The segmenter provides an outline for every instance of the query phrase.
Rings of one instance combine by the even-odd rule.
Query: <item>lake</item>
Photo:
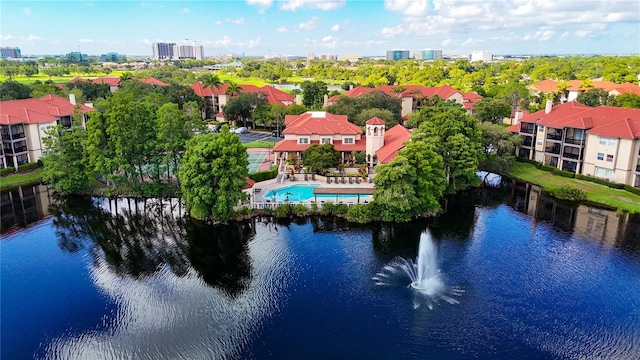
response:
[[[445,203],[446,213],[439,218],[405,224],[355,225],[327,217],[274,222],[259,218],[226,226],[209,226],[183,217],[184,209],[178,200],[110,200],[103,198],[53,198],[45,187],[26,188],[2,194],[1,289],[1,359],[341,359],[542,359],[636,359],[640,357],[640,217],[588,206],[554,202],[531,185],[508,182],[495,189],[485,188],[449,198]],[[414,261],[426,238],[433,242],[438,275],[447,289],[456,289],[452,302],[420,294],[401,279],[382,287],[372,279],[400,260]]]

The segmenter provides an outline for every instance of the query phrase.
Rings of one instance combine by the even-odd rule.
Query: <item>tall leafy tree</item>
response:
[[[640,108],[640,95],[631,93],[626,93],[618,95],[615,99],[615,105],[619,107],[634,108]]]
[[[400,123],[401,119],[402,99],[391,96],[381,91],[376,90],[356,98],[345,96],[340,96],[335,103],[327,107],[327,111],[334,114],[347,115],[349,121],[357,125],[362,126],[371,117],[364,119],[369,115],[362,116],[362,113],[369,110],[368,114],[373,114],[372,109],[377,109],[373,112],[380,115],[374,115],[384,119],[388,127]],[[387,111],[391,113],[393,117],[389,118]],[[382,110],[386,110],[383,115]]]
[[[48,130],[48,136],[44,140],[46,150],[42,160],[44,166],[43,175],[43,180],[48,184],[56,191],[64,195],[72,194],[87,187],[89,179],[83,159],[83,147],[87,134],[85,130],[82,126],[82,115],[76,107],[73,118],[72,125],[69,129],[60,125]]]
[[[503,118],[511,116],[511,105],[505,101],[500,99],[488,98],[484,98],[477,101],[474,105],[473,114],[478,120],[483,121],[494,123],[502,123]]]
[[[313,144],[303,152],[302,156],[303,164],[307,167],[309,171],[321,174],[325,174],[327,168],[336,167],[340,162],[340,153],[334,148],[333,144],[321,144],[323,145]]]
[[[595,88],[586,91],[578,95],[576,99],[581,104],[592,107],[595,107],[603,105],[609,105],[615,103],[614,97],[609,95],[605,90],[599,88]]]
[[[4,82],[0,82],[0,100],[4,101],[7,100],[25,99],[30,97],[31,89],[26,85],[17,82],[13,80],[8,80]]]
[[[241,93],[240,95],[229,100],[223,108],[224,113],[226,118],[231,121],[240,122],[245,126],[248,119],[252,117],[254,109],[260,105],[266,103],[266,100],[262,94],[256,93]]]
[[[304,81],[301,86],[303,93],[303,97],[302,101],[304,106],[308,107],[307,108],[319,110],[324,106],[324,98],[325,94],[328,94],[328,89],[327,84],[321,81]]]
[[[230,132],[225,124],[219,134],[205,133],[196,135],[187,143],[182,165],[179,172],[184,200],[192,216],[199,219],[214,219],[226,222],[236,214],[234,209],[245,196],[240,188],[245,184],[248,171],[248,155],[238,136]]]
[[[235,82],[231,80],[227,80],[229,81],[226,81],[227,86],[225,90],[225,94],[231,97],[238,96],[239,96],[242,91],[242,89],[240,85]]]
[[[158,126],[157,134],[159,147],[164,155],[163,161],[167,169],[167,179],[173,173],[177,173],[180,156],[184,151],[186,142],[192,136],[192,130],[186,113],[179,109],[178,105],[173,103],[166,103],[159,108],[157,112]]]
[[[445,175],[443,158],[436,153],[436,146],[426,141],[410,141],[404,149],[400,151],[398,156],[387,164],[377,165],[374,181],[376,189],[373,204],[376,214],[384,221],[409,221],[414,217],[437,212],[440,208],[439,201],[447,185]]]
[[[518,135],[513,134],[500,125],[484,122],[479,125],[482,135],[482,142],[483,154],[478,168],[491,172],[495,172],[503,174],[507,172],[515,160],[515,149],[522,144],[522,138]]]

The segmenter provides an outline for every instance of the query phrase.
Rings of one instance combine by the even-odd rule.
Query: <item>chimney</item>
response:
[[[546,103],[545,110],[545,114],[549,114],[551,112],[552,108],[553,104],[552,106],[552,102],[551,100],[547,100]]]
[[[327,107],[328,105],[328,98],[329,100],[328,94],[325,94],[324,96],[324,100],[323,107]]]
[[[353,90],[353,84],[350,84],[349,86],[349,90]],[[639,74],[639,78],[640,80],[640,76]]]
[[[76,105],[76,101],[75,94],[71,93],[69,95],[69,100],[71,104],[75,106]]]
[[[295,100],[294,103],[298,105],[301,105],[302,103],[302,99],[300,94],[296,94],[295,96]]]
[[[514,125],[519,123],[521,118],[523,117],[523,111],[521,110],[517,110],[515,113],[514,117],[514,121],[513,123]]]

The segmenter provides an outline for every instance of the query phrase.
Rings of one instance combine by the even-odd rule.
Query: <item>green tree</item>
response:
[[[366,122],[373,117],[377,117],[385,121],[386,126],[389,127],[397,123],[395,116],[390,110],[377,108],[370,108],[364,110],[357,115],[353,121],[353,123],[360,126],[364,126]]]
[[[592,107],[597,107],[597,106],[613,104],[615,101],[614,97],[609,95],[605,90],[598,88],[593,88],[582,93],[577,96],[576,100],[581,104]]]
[[[227,80],[229,81],[226,81],[227,87],[225,91],[225,94],[231,97],[238,96],[242,91],[242,89],[240,85],[235,82],[231,80]]]
[[[187,140],[191,137],[193,133],[186,113],[179,109],[178,105],[173,103],[165,103],[157,110],[158,128],[157,132],[158,144],[161,151],[164,155],[164,163],[167,169],[167,178],[170,178],[171,174],[177,173],[180,157],[184,151]]]
[[[334,148],[333,144],[321,144],[323,145],[313,144],[303,152],[302,156],[303,164],[307,167],[308,171],[324,175],[328,168],[336,167],[340,162],[340,153]]]
[[[223,111],[227,120],[238,122],[242,122],[245,127],[247,120],[251,118],[255,108],[266,102],[265,97],[258,93],[242,93],[239,95],[229,100],[225,106],[223,106]]]
[[[308,111],[307,106],[295,104],[288,107],[286,113],[288,115],[299,115],[304,113]]]
[[[615,105],[619,107],[631,108],[635,108],[640,109],[640,95],[631,93],[625,93],[618,95],[615,99]]]
[[[502,123],[503,118],[511,116],[511,105],[503,100],[499,99],[489,98],[484,98],[478,101],[474,104],[473,113],[476,118],[481,121],[485,121],[493,123]]]
[[[378,116],[385,120],[387,127],[391,127],[396,124],[400,123],[401,119],[402,100],[396,97],[390,96],[382,91],[376,90],[356,98],[346,96],[342,96],[333,104],[327,107],[327,111],[333,114],[346,115],[350,122],[363,127],[365,121],[370,118],[364,119],[365,116],[361,115],[364,111],[371,109],[377,109],[375,113],[379,113],[384,116]],[[386,111],[390,112],[393,115],[390,119]],[[380,108],[386,110],[383,115],[380,111]]]
[[[522,144],[523,138],[506,130],[500,125],[484,122],[479,125],[482,135],[482,139],[483,155],[479,164],[479,168],[486,171],[504,174],[509,170],[515,160],[515,149]]]
[[[304,106],[308,108],[318,110],[323,108],[324,104],[324,96],[328,93],[328,89],[327,84],[321,81],[304,81],[301,86],[303,93],[303,97],[302,101]]]
[[[239,137],[229,131],[228,127],[224,125],[219,134],[207,133],[196,135],[188,142],[179,175],[184,200],[190,211],[191,216],[198,219],[214,219],[226,222],[236,214],[234,209],[245,196],[241,189],[246,182],[246,177],[248,173],[248,154],[240,141]]]
[[[83,147],[87,134],[85,130],[82,126],[82,115],[76,107],[74,114],[71,127],[67,128],[60,125],[54,127],[47,132],[49,136],[44,139],[45,149],[45,155],[41,158],[44,166],[43,175],[43,180],[48,184],[57,192],[64,195],[75,193],[87,187],[89,180],[83,159]]]
[[[17,82],[13,80],[8,80],[4,82],[0,82],[0,100],[4,101],[9,100],[13,100],[30,98],[31,89],[26,85]]]

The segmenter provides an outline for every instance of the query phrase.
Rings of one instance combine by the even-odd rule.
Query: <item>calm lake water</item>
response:
[[[43,186],[2,194],[1,289],[1,359],[334,359],[636,359],[640,357],[640,216],[617,216],[615,212],[589,207],[558,204],[540,194],[536,187],[508,183],[500,189],[484,189],[447,200],[447,213],[439,219],[408,224],[355,226],[333,219],[315,219],[275,223],[259,219],[216,228],[185,219],[178,200],[112,201],[103,198],[52,200]],[[408,284],[379,287],[372,278],[395,258],[416,259],[420,238],[432,237],[438,250],[437,262],[444,284],[461,290],[456,303],[438,302],[431,310]]]

